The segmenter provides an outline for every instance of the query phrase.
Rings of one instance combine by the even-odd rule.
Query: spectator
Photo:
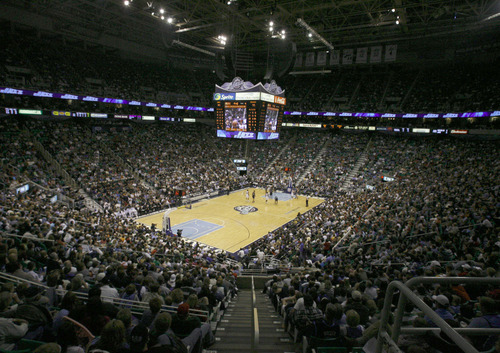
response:
[[[130,352],[128,344],[126,340],[126,333],[125,328],[123,324],[120,320],[110,320],[104,327],[101,335],[97,342],[92,345],[89,349],[90,353],[101,350],[107,351],[109,353],[126,353]]]
[[[23,338],[28,331],[28,321],[22,319],[0,318],[0,349],[10,351],[14,349],[16,342]]]
[[[500,315],[498,314],[497,303],[492,298],[486,297],[480,297],[480,310],[482,315],[473,319],[468,326],[470,328],[500,328]],[[495,343],[498,339],[498,335],[493,335],[489,336],[471,336],[470,338],[477,349],[481,351],[487,351],[494,347]]]

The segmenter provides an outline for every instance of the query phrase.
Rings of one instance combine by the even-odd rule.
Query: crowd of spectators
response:
[[[300,324],[307,311],[299,306],[291,311],[291,303],[303,294],[309,309],[310,295],[320,310],[312,310],[318,321],[323,315],[331,327],[333,311],[346,321],[333,330],[349,345],[362,345],[373,336],[385,287],[392,278],[404,280],[414,276],[468,273],[472,276],[494,275],[499,260],[497,236],[499,155],[497,141],[473,141],[435,136],[431,138],[402,138],[379,134],[327,134],[323,132],[290,130],[286,133],[288,140],[275,144],[252,146],[249,162],[256,161],[258,173],[248,175],[248,180],[263,186],[287,187],[288,177],[298,178],[312,165],[298,191],[325,197],[325,202],[235,254],[243,267],[259,267],[259,254],[271,255],[291,267],[304,266],[308,271],[270,284],[270,293],[283,295],[288,321],[304,332],[312,328]],[[17,325],[23,337],[45,339],[58,330],[71,330],[59,319],[66,315],[90,326],[93,334],[104,338],[96,348],[109,348],[106,330],[130,331],[126,309],[119,299],[155,300],[176,307],[188,298],[174,298],[174,287],[192,287],[203,308],[212,309],[225,291],[217,285],[217,277],[231,289],[238,269],[227,263],[228,254],[161,233],[109,212],[99,214],[49,201],[46,190],[36,187],[27,194],[16,195],[14,189],[3,188],[0,231],[22,237],[18,239],[5,235],[1,250],[3,265],[8,274],[72,292],[87,292],[90,298],[88,307],[68,303],[52,292],[41,293],[23,286],[5,290],[5,311],[11,325]],[[236,142],[222,140],[210,144],[205,129],[197,125],[130,126],[126,129],[96,129],[76,122],[18,121],[2,120],[6,133],[1,136],[9,146],[4,157],[10,167],[3,171],[8,185],[25,174],[28,181],[34,176],[18,166],[39,153],[29,143],[36,137],[92,197],[104,192],[109,197],[140,192],[132,173],[137,173],[155,188],[143,190],[145,194],[165,195],[161,183],[180,177],[192,187],[208,188],[234,175],[234,184],[224,185],[231,189],[239,188],[241,180],[235,174],[231,151],[244,149]],[[25,314],[33,300],[43,307],[60,305],[62,312],[25,328],[22,320],[33,322],[36,318]],[[158,317],[161,333],[175,326],[176,319],[159,315],[154,302],[142,318],[131,319],[154,328],[152,317]],[[369,158],[355,177],[353,189],[341,190],[339,186],[364,150]],[[457,307],[452,288],[424,287],[425,295],[445,295]],[[197,324],[198,330],[185,343],[189,345],[208,335],[208,328]],[[38,156],[34,163],[42,171],[51,172],[51,167]],[[453,315],[455,319],[474,325],[483,323],[478,319]],[[61,179],[45,177],[53,188],[62,188]],[[482,293],[466,288],[471,300],[481,300]],[[268,178],[259,180],[263,166],[270,166]],[[393,181],[383,182],[382,175],[394,177]],[[165,179],[154,179],[166,169]],[[457,304],[466,308],[467,301],[460,299]],[[185,305],[176,315],[186,315]],[[140,206],[144,199],[131,197]],[[130,347],[125,334],[122,346]],[[159,342],[159,332],[150,342]],[[103,307],[99,313],[91,309]],[[99,322],[98,328],[89,322]]]
[[[61,318],[66,316],[86,326],[93,336],[100,338],[92,342],[93,346],[112,352],[127,352],[131,345],[131,328],[140,324],[152,329],[151,343],[154,339],[161,345],[169,344],[159,337],[167,331],[169,335],[174,333],[184,338],[184,343],[192,348],[202,339],[207,344],[213,343],[210,324],[201,322],[197,317],[188,320],[189,309],[204,310],[208,316],[227,295],[235,292],[234,275],[238,269],[225,263],[227,255],[177,237],[171,237],[130,220],[108,215],[93,214],[79,209],[69,209],[61,203],[48,203],[43,189],[35,189],[25,196],[16,195],[13,191],[3,190],[0,217],[0,232],[10,235],[2,238],[1,255],[3,269],[11,276],[46,285],[48,289],[42,291],[35,285],[3,286],[1,295],[2,327],[2,349],[12,349],[16,341],[23,337],[38,340],[56,340],[61,346],[78,345],[78,341],[66,342],[75,335],[72,326]],[[116,326],[126,324],[123,338],[116,347],[109,346],[107,340]],[[142,316],[132,315],[128,300],[144,301],[150,308]],[[176,314],[161,313],[157,305],[171,306]],[[13,325],[21,326],[15,334],[6,328]],[[86,304],[81,302],[77,293],[88,296]],[[56,310],[51,314],[47,309]]]
[[[330,140],[323,152],[312,166],[310,170],[305,174],[300,184],[300,191],[305,194],[323,197],[329,197],[334,190],[339,188],[347,179],[348,175],[354,167],[357,160],[361,155],[366,147],[370,137],[363,134],[340,135],[328,136]]]
[[[73,326],[62,319],[68,317],[84,324],[97,339],[91,346],[111,352],[141,352],[145,346],[172,344],[177,334],[191,349],[198,344],[210,345],[213,338],[204,320],[190,318],[190,308],[212,312],[227,294],[236,293],[235,280],[240,267],[260,267],[264,255],[270,255],[287,266],[307,268],[302,272],[272,279],[265,288],[274,304],[286,317],[286,323],[307,336],[335,337],[348,346],[365,345],[378,330],[380,310],[388,282],[420,276],[443,276],[497,277],[500,248],[498,239],[500,159],[498,141],[462,139],[440,136],[414,138],[377,134],[347,134],[336,131],[283,130],[282,139],[265,144],[213,139],[212,129],[199,125],[115,123],[120,129],[93,122],[1,118],[0,123],[1,158],[0,189],[0,265],[3,273],[49,287],[42,292],[37,286],[2,284],[0,296],[0,325],[11,333],[0,337],[0,349],[12,349],[21,337],[42,340],[56,340],[64,352],[83,352]],[[87,55],[90,51],[44,40],[31,42],[28,37],[0,32],[7,46],[0,67],[0,81],[21,87],[89,94],[115,95],[142,100],[158,99],[190,104],[207,102],[210,91],[208,76],[124,60],[112,55]],[[330,76],[293,78],[290,92],[291,109],[374,109],[382,105],[404,111],[493,110],[498,89],[498,72],[487,66],[432,68],[393,74],[370,74],[349,70]],[[192,194],[236,190],[251,182],[256,186],[286,189],[290,180],[299,181],[299,193],[324,197],[326,201],[233,255],[149,228],[116,214],[129,207],[142,214],[165,209],[175,201],[176,189]],[[468,286],[419,286],[415,292],[453,326],[498,327],[498,287]],[[35,146],[37,140],[86,193],[103,207],[104,213],[94,213],[81,205],[49,201],[54,192],[78,199],[78,190],[69,186]],[[409,304],[405,322],[418,328],[434,324]],[[248,156],[250,175],[240,178],[231,159]],[[127,299],[148,302],[149,308],[140,316],[132,316]],[[470,339],[481,350],[492,348],[495,338]],[[368,160],[349,181],[348,175],[363,152]],[[400,343],[409,352],[418,352],[412,337],[402,336]],[[421,344],[427,351],[444,343],[437,338]],[[32,187],[27,193],[16,194],[16,187],[28,182]],[[6,96],[25,107],[30,99]],[[162,311],[162,304],[174,307],[175,316]],[[80,303],[76,294],[86,294],[87,304]],[[350,189],[339,188],[346,181],[353,183]],[[480,316],[474,312],[474,303],[479,303]],[[7,66],[16,66],[27,70],[11,70]],[[54,100],[40,99],[46,105]]]
[[[268,161],[273,163],[266,167],[264,174],[256,175],[257,181],[260,185],[271,185],[279,189],[285,190],[289,184],[290,180],[296,183],[299,179],[306,171],[316,157],[327,140],[322,138],[322,134],[308,131],[297,131],[292,139],[282,151],[281,155],[273,161]],[[314,139],[320,139],[320,143],[316,142],[312,143]]]

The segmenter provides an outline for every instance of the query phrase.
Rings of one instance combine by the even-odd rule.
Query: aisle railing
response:
[[[415,277],[404,283],[398,281],[394,281],[390,283],[387,289],[381,316],[381,321],[375,353],[381,353],[384,345],[390,346],[394,352],[402,352],[397,345],[400,333],[411,334],[422,334],[422,332],[435,331],[443,332],[461,349],[466,353],[477,353],[479,352],[470,342],[460,335],[461,333],[469,335],[477,335],[500,334],[500,328],[491,329],[475,328],[453,328],[445,321],[419,297],[413,292],[413,288],[417,285],[422,284],[485,284],[500,285],[500,278],[481,278],[459,277]],[[437,328],[401,328],[402,321],[407,300],[409,300],[437,325]],[[397,289],[400,293],[399,300],[397,306],[394,323],[392,327],[392,335],[389,335],[388,329],[388,325],[394,293]]]

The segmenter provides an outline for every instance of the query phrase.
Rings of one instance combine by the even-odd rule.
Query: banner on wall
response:
[[[397,45],[388,45],[386,46],[385,55],[385,61],[388,62],[392,62],[396,60],[397,49]]]
[[[326,51],[320,51],[322,52],[318,52],[317,59],[317,65],[320,66],[325,66],[326,64],[326,59],[327,55]]]
[[[356,58],[356,63],[359,64],[367,63],[367,59],[368,49],[367,47],[362,47],[364,48],[359,48],[357,49]]]
[[[348,65],[353,63],[353,49],[344,49],[342,55],[342,64],[344,65]]]
[[[340,63],[340,50],[334,50],[330,52],[330,65],[339,65]]]
[[[370,58],[370,62],[373,63],[380,63],[382,59],[382,46],[373,46],[372,48],[371,46]]]
[[[308,52],[307,54],[306,52],[305,66],[308,67],[314,66],[315,62],[315,53],[313,52]]]

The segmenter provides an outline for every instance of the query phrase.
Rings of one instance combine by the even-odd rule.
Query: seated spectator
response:
[[[172,318],[169,313],[164,312],[159,314],[154,326],[154,331],[152,335],[152,345],[148,352],[153,353],[160,353],[166,351],[161,347],[168,346],[181,346],[185,349],[189,348],[189,353],[190,353],[194,350],[195,346],[201,344],[201,331],[199,328],[192,331],[190,335],[181,339],[176,336],[171,329]]]
[[[343,336],[345,336],[348,340],[353,341],[362,336],[364,331],[364,327],[360,323],[360,317],[358,313],[354,310],[350,310],[346,312],[346,321],[347,325],[341,328],[341,332]]]
[[[136,324],[133,323],[133,317],[131,312],[129,308],[124,308],[119,310],[116,316],[116,319],[120,320],[124,324],[126,332],[127,340],[129,343],[130,341],[130,336],[131,332],[136,325]]]
[[[157,282],[152,282],[149,286],[149,291],[144,294],[142,298],[142,302],[148,302],[152,299],[155,298],[159,299],[163,306],[164,304],[164,300],[162,296],[161,296],[159,292],[160,286]]]
[[[207,342],[207,346],[214,342],[214,338],[212,333],[211,328],[209,323],[202,323],[199,317],[189,314],[189,303],[184,303],[180,305],[179,304],[176,315],[175,313],[172,318],[171,329],[178,337],[186,337],[190,335],[195,329],[201,328],[202,338],[203,342]]]
[[[0,294],[0,317],[13,317],[17,308],[17,304],[11,305],[13,301],[13,296],[11,292],[9,291],[2,291]]]
[[[354,290],[351,294],[351,300],[348,300],[345,307],[345,311],[351,310],[355,310],[358,314],[360,317],[360,323],[361,325],[365,325],[368,323],[369,319],[369,308],[365,305],[363,304],[363,300],[361,292]]]
[[[473,319],[468,326],[470,328],[500,328],[500,315],[498,314],[497,303],[492,298],[486,297],[480,297],[480,304],[481,316]],[[493,335],[489,336],[471,336],[470,338],[473,344],[478,350],[483,351],[487,351],[491,349],[495,344],[496,340],[498,339],[498,335]]]
[[[34,351],[34,353],[64,353],[64,351],[62,351],[61,346],[56,343],[47,343],[37,347]]]
[[[321,320],[316,321],[315,330],[315,336],[321,338],[334,338],[340,336],[340,329],[342,320],[343,318],[344,322],[341,326],[345,326],[345,316],[343,313],[342,308],[340,304],[335,304],[329,303],[326,307],[324,318]]]
[[[180,288],[176,288],[171,292],[170,296],[172,297],[172,306],[179,306],[184,300],[184,295],[181,289]]]
[[[145,310],[142,315],[140,322],[142,324],[150,329],[152,329],[154,324],[154,322],[160,311],[162,304],[162,303],[159,298],[154,298],[149,301],[149,309]]]
[[[126,334],[125,327],[121,321],[115,319],[107,323],[103,329],[102,333],[97,342],[92,345],[89,349],[89,353],[95,352],[106,351],[109,353],[129,353],[129,346],[126,340]]]
[[[99,283],[100,281],[101,287],[100,286],[101,292],[101,298],[103,302],[112,303],[114,303],[113,302],[115,298],[119,298],[119,294],[117,289],[111,286],[110,282],[107,276],[103,273],[99,273],[96,278]]]
[[[149,330],[145,325],[139,324],[133,328],[130,334],[130,339],[129,343],[130,347],[130,353],[140,353],[148,351],[149,334]]]
[[[199,300],[196,294],[191,294],[186,301],[186,302],[189,306],[190,309],[201,310],[209,312],[209,310],[208,305],[203,304],[202,305],[201,300]],[[199,318],[202,322],[206,322],[208,318],[207,316],[204,316]]]
[[[78,313],[74,319],[82,323],[95,336],[99,336],[106,324],[110,321],[110,317],[104,314],[103,304],[99,296],[91,296],[88,300],[83,313]],[[80,318],[78,314],[82,315]]]
[[[26,320],[29,324],[29,329],[27,334],[27,338],[32,339],[40,339],[46,330],[51,329],[52,323],[52,316],[45,306],[39,304],[41,296],[41,292],[39,288],[34,286],[32,286],[24,291],[26,303],[18,306],[15,316],[17,318]]]
[[[323,313],[316,307],[313,299],[310,294],[305,294],[303,298],[303,306],[299,305],[299,309],[296,309],[293,315],[293,323],[295,326],[302,334],[309,335],[314,331],[314,322],[319,321],[323,319]]]
[[[56,333],[63,322],[63,316],[69,316],[72,310],[75,309],[79,302],[79,300],[74,292],[68,291],[63,298],[60,306],[61,310],[54,316],[52,328],[53,332]]]
[[[71,322],[65,320],[59,327],[57,334],[57,342],[61,348],[61,353],[85,353],[85,349],[78,344],[78,339],[75,327]]]
[[[436,314],[444,320],[451,320],[455,321],[455,319],[452,313],[448,310],[449,306],[449,300],[445,295],[439,294],[441,295],[433,296],[432,299],[434,300],[436,309],[435,310]],[[430,326],[435,327],[437,326],[428,316],[424,316]]]
[[[9,351],[14,350],[16,342],[23,338],[28,331],[28,322],[22,319],[0,318],[0,349]]]
[[[138,298],[136,286],[132,283],[126,287],[124,292],[121,296],[121,299],[124,299],[128,301],[139,301],[139,298]],[[132,304],[128,302],[123,302],[121,305],[122,308],[131,308]]]

